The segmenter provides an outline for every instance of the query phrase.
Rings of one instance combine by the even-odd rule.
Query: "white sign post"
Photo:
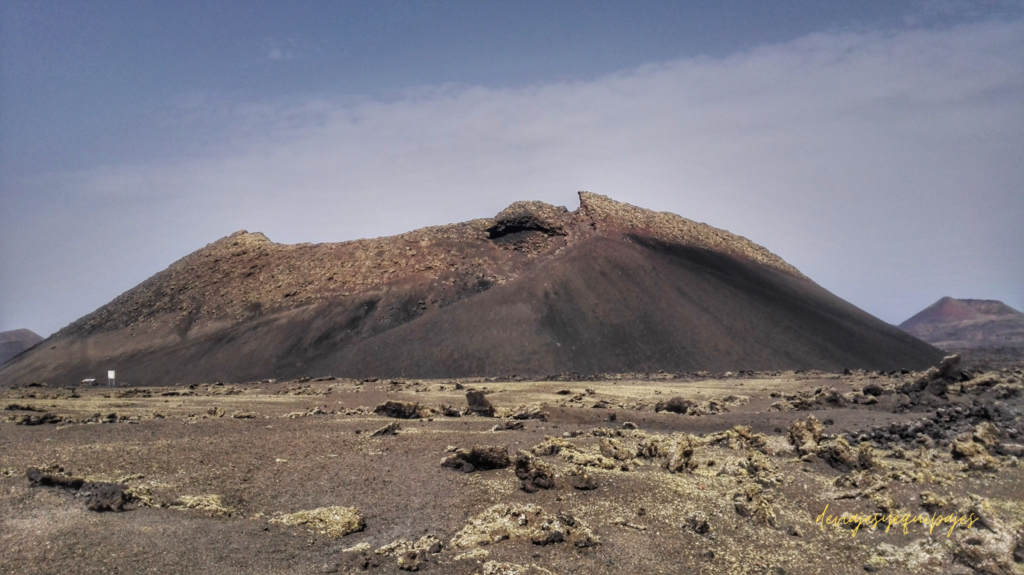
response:
[[[115,382],[115,371],[113,370],[109,370],[108,373],[108,386],[113,387]]]

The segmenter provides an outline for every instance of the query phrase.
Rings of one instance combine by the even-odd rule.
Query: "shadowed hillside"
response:
[[[925,368],[941,359],[940,351],[873,317],[822,289],[776,255],[744,238],[670,214],[653,212],[581,191],[579,209],[573,212],[538,202],[517,202],[491,219],[423,229],[392,237],[331,244],[279,245],[256,233],[239,232],[201,249],[55,334],[43,345],[0,369],[0,381],[8,384],[31,380],[70,383],[116,368],[120,379],[134,385],[293,377],[303,375],[441,377],[579,372],[868,368],[872,369]]]

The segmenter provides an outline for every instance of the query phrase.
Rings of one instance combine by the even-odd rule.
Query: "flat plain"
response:
[[[962,373],[954,368],[923,373],[748,372],[717,374],[630,374],[585,378],[569,374],[548,381],[308,379],[145,388],[23,386],[2,390],[0,433],[0,573],[306,573],[423,571],[441,573],[920,573],[1023,573],[1024,477],[1021,467],[1023,369]],[[832,525],[824,519],[845,514],[881,517],[977,518],[970,524],[923,524]],[[89,485],[114,485],[113,504],[104,511],[90,511]],[[53,486],[61,478],[82,479],[86,486]]]

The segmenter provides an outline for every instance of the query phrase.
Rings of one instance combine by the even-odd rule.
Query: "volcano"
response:
[[[0,381],[6,385],[35,380],[61,384],[102,377],[109,368],[130,386],[326,375],[353,377],[401,377],[530,376],[564,372],[597,373],[804,369],[921,369],[939,362],[942,352],[829,293],[770,251],[740,236],[669,213],[651,211],[582,191],[577,211],[538,202],[516,202],[492,218],[417,230],[396,236],[339,243],[281,245],[258,233],[237,232],[192,253],[2,367]]]
[[[944,349],[958,349],[988,347],[1024,347],[1024,314],[1000,301],[944,297],[898,326],[907,332]]]

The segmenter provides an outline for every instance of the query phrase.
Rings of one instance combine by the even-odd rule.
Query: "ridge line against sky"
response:
[[[1,177],[0,255],[0,331],[24,326],[45,335],[89,312],[195,249],[237,230],[260,231],[279,243],[342,241],[491,216],[513,201],[538,199],[576,209],[575,191],[585,189],[647,208],[672,212],[744,235],[783,257],[825,288],[891,323],[901,322],[944,295],[999,300],[1024,310],[1024,123],[1024,21],[1014,16],[926,28],[816,32],[719,56],[695,56],[647,63],[590,78],[499,87],[466,83],[422,84],[375,98],[323,92],[243,99],[196,93],[173,96],[176,104],[149,115],[149,130],[194,140],[157,157]],[[271,47],[266,57],[287,62],[286,54]]]

